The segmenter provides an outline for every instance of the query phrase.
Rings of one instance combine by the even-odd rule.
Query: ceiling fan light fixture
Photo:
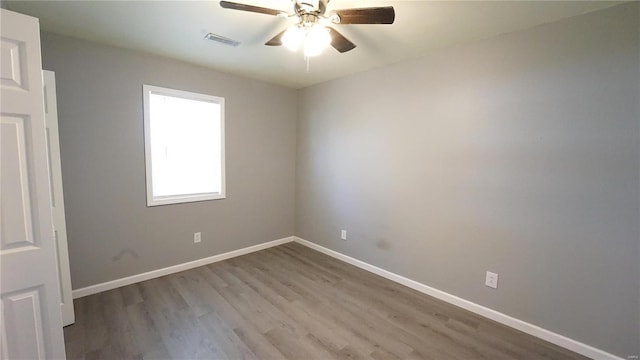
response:
[[[320,55],[331,43],[331,36],[328,28],[317,24],[310,26],[306,26],[303,24],[297,24],[287,29],[283,34],[281,38],[282,45],[283,45],[288,49],[295,52],[301,47],[303,48],[304,56],[309,57]]]
[[[281,40],[283,45],[288,49],[295,52],[299,49],[305,37],[305,32],[299,25],[294,25],[287,29],[282,36]]]
[[[320,55],[326,48],[328,48],[331,42],[331,37],[327,28],[323,26],[316,25],[311,27],[312,28],[307,29],[304,39],[304,56],[309,57]]]

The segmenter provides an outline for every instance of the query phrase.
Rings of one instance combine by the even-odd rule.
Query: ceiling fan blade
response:
[[[283,11],[255,6],[232,2],[226,1],[220,1],[221,7],[228,9],[238,10],[252,12],[259,13],[276,16],[284,12]]]
[[[385,7],[358,8],[339,10],[334,11],[340,18],[340,24],[393,24],[395,17],[395,12],[393,6],[389,6]]]
[[[332,39],[331,44],[335,49],[342,53],[349,51],[355,48],[357,46],[349,40],[340,33],[331,27],[327,27],[329,30]]]
[[[286,29],[279,33],[267,42],[266,41],[265,45],[270,46],[281,46],[282,44],[282,35],[285,33]]]

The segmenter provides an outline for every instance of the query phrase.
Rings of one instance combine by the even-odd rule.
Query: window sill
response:
[[[195,195],[190,195],[170,196],[150,198],[147,199],[147,207],[176,204],[195,202],[205,201],[212,200],[220,200],[226,198],[225,194],[197,194]]]

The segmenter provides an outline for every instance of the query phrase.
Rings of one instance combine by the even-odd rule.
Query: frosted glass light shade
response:
[[[291,51],[297,51],[302,45],[304,54],[306,57],[317,56],[331,44],[331,37],[327,28],[316,24],[310,27],[298,25],[295,25],[286,30],[281,39],[283,45]]]
[[[282,44],[287,48],[292,51],[297,51],[300,47],[305,37],[305,31],[298,26],[293,26],[286,30],[282,37]]]
[[[328,29],[322,26],[316,25],[307,30],[306,35],[304,39],[304,55],[308,57],[320,55],[319,54],[328,47],[331,41],[331,37]]]

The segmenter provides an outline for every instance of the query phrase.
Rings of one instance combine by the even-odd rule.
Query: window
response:
[[[224,126],[224,98],[170,89],[147,85],[143,85],[146,176],[147,180],[147,206],[151,206],[225,198]]]

